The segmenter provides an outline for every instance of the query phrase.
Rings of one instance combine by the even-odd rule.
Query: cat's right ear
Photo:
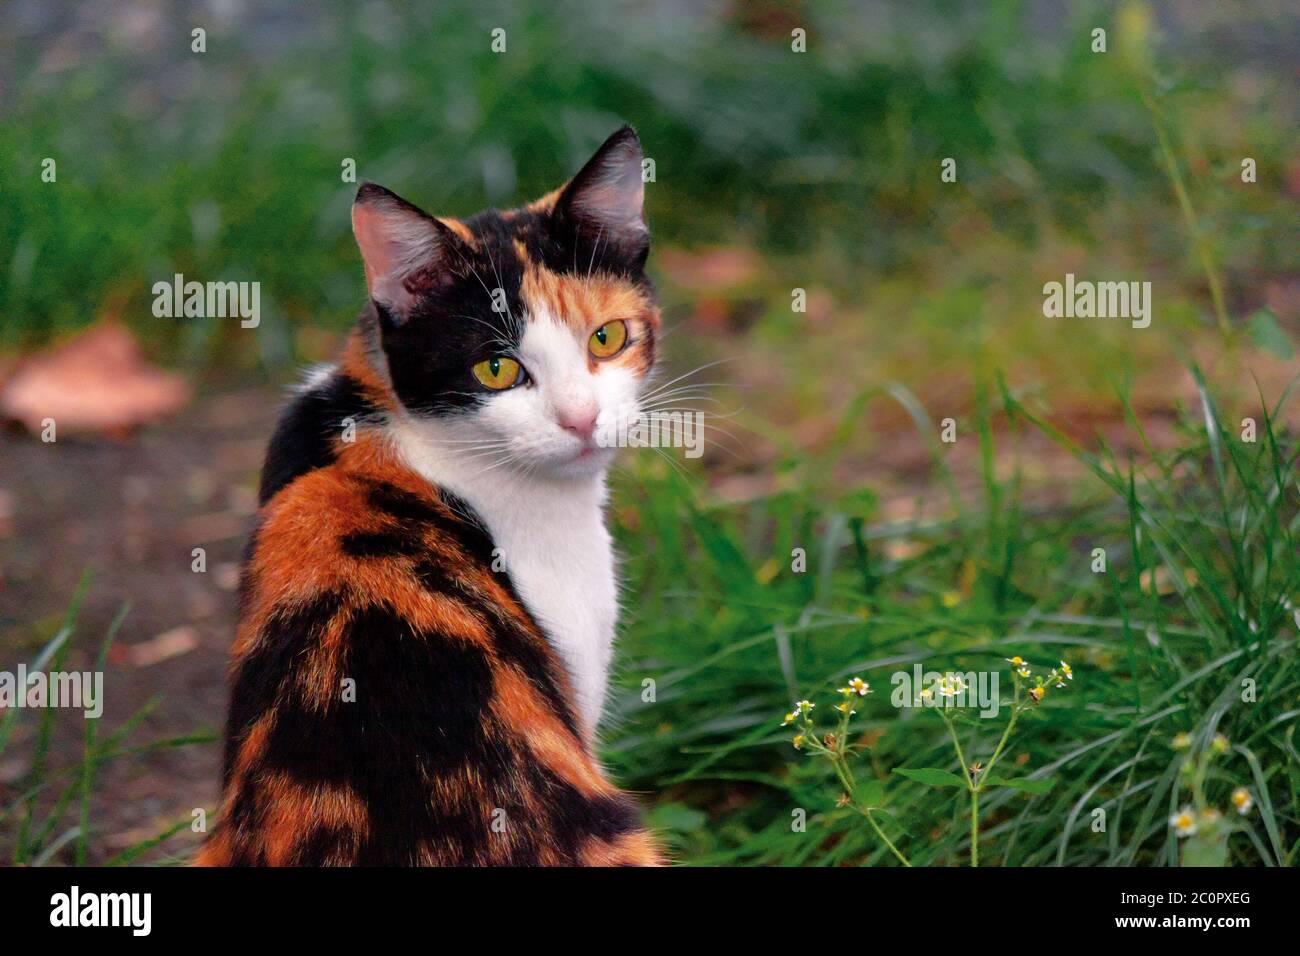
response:
[[[359,187],[351,212],[353,231],[361,252],[369,295],[393,323],[400,325],[407,320],[420,297],[450,279],[450,267],[458,238],[446,225],[390,191],[372,183],[364,183]]]

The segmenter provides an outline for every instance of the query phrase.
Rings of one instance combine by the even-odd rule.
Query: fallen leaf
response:
[[[42,432],[44,419],[53,419],[58,434],[96,432],[122,436],[131,429],[162,418],[179,410],[190,399],[191,391],[184,379],[146,362],[133,335],[116,321],[106,320],[60,344],[23,359],[4,384],[0,396],[0,417],[20,421],[32,434]]]
[[[756,281],[764,272],[762,260],[752,252],[741,248],[714,248],[702,250],[687,251],[678,249],[666,249],[660,254],[659,265],[675,284],[689,288],[723,290],[748,285]]]
[[[129,661],[136,667],[147,667],[190,652],[199,646],[199,639],[197,631],[188,625],[183,625],[167,631],[143,642],[128,646]]]

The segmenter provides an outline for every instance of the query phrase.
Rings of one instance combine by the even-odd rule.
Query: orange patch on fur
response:
[[[322,785],[304,785],[278,774],[261,780],[265,800],[261,832],[267,864],[274,866],[292,865],[304,837],[323,825],[338,833],[346,833],[351,847],[341,845],[339,862],[347,862],[369,833],[368,813],[362,803],[349,789]]]
[[[652,836],[646,831],[636,831],[619,836],[612,842],[594,838],[588,841],[581,851],[581,861],[583,866],[660,866],[664,864],[664,860]]]
[[[590,276],[558,274],[535,264],[526,266],[520,292],[526,307],[534,314],[546,312],[562,320],[579,331],[591,331],[605,322],[615,319],[658,323],[658,311],[646,295],[630,283],[602,273],[594,273]]]
[[[524,208],[531,212],[540,213],[548,213],[554,209],[557,201],[566,186],[561,186],[526,205]]]
[[[511,668],[497,666],[494,671],[493,711],[525,741],[536,758],[585,796],[609,794],[617,791],[598,772],[582,744],[574,738],[551,710],[542,703],[535,687]]]
[[[359,329],[354,329],[347,339],[339,364],[340,370],[360,385],[365,398],[374,406],[388,412],[395,412],[397,408],[395,396],[376,371],[366,352],[365,337]]]
[[[459,219],[444,217],[438,217],[438,220],[450,230],[459,238],[471,246],[475,246],[475,237],[467,225]]]

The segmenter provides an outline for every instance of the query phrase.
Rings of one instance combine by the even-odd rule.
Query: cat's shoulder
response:
[[[340,443],[346,442],[362,424],[382,416],[385,411],[375,400],[363,380],[344,366],[327,365],[314,368],[301,384],[292,390],[289,400],[283,409],[267,449],[259,487],[259,504],[263,505],[303,475],[330,465],[337,460]]]

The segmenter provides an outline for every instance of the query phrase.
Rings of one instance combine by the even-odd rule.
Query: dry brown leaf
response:
[[[42,431],[44,419],[53,419],[58,433],[99,432],[118,433],[162,418],[179,410],[190,399],[191,389],[182,377],[165,371],[147,362],[132,334],[115,321],[105,320],[62,343],[22,360],[0,390],[0,417],[17,420],[33,433]]]
[[[688,251],[677,249],[666,249],[659,255],[658,263],[673,283],[687,288],[723,290],[750,285],[763,274],[763,262],[757,255],[745,248],[723,248]]]
[[[135,667],[147,667],[190,652],[199,646],[199,636],[195,629],[185,624],[167,631],[143,642],[127,647],[128,658]]]

